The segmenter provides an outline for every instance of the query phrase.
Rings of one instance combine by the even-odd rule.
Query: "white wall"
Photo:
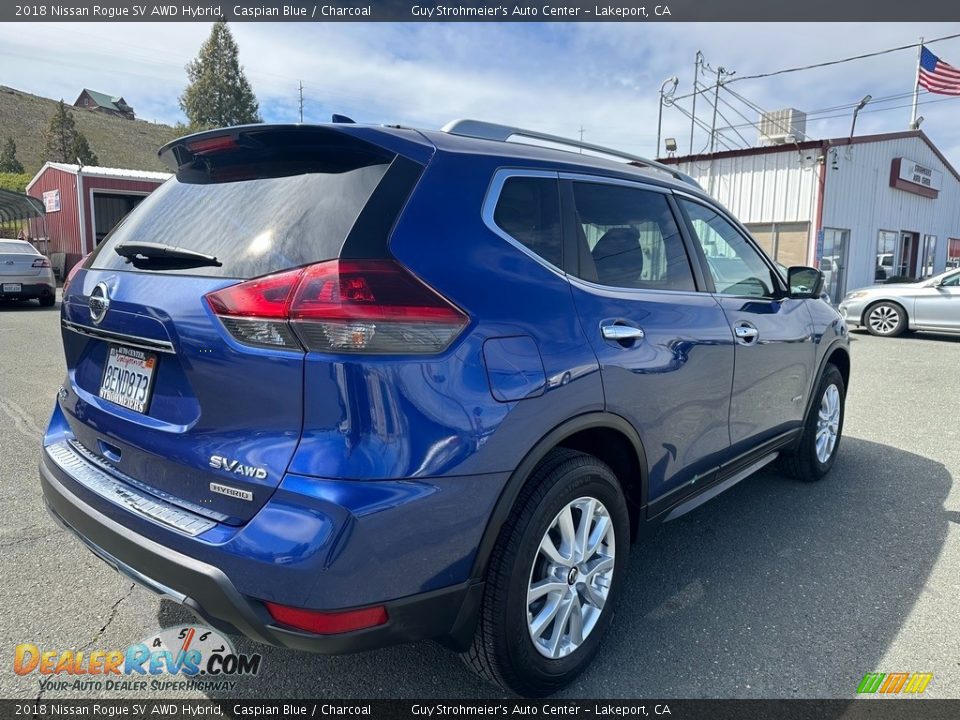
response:
[[[817,173],[819,169],[815,163],[820,149],[800,150],[791,145],[777,152],[720,158],[712,161],[704,159],[679,163],[679,168],[697,180],[703,188],[730,210],[742,223],[815,222],[815,207],[817,196]]]
[[[960,183],[926,143],[917,136],[869,143],[833,147],[827,154],[823,222],[824,227],[850,230],[850,247],[848,253],[846,290],[874,284],[877,238],[880,230],[918,232],[922,240],[924,234],[936,235],[937,243],[934,267],[936,273],[942,270],[946,261],[948,237],[960,237]],[[943,173],[943,185],[938,198],[934,199],[890,187],[891,162],[898,157],[904,157]],[[837,170],[833,169],[833,152],[836,156]]]

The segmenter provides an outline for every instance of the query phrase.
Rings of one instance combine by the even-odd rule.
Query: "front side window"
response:
[[[759,253],[734,226],[714,210],[695,202],[679,199],[689,216],[696,240],[702,248],[718,294],[768,297],[773,295],[778,286],[771,270]]]
[[[573,188],[577,217],[576,230],[581,248],[579,276],[583,279],[612,287],[642,289],[694,291],[695,286],[690,265],[677,224],[664,194],[625,186],[575,181]]]
[[[562,242],[558,184],[556,178],[515,176],[506,180],[500,193],[494,213],[494,223],[512,238],[537,255],[558,268],[562,267]]]

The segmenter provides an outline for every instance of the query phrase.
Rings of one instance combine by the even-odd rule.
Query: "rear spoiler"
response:
[[[303,172],[310,168],[317,172],[337,172],[365,165],[390,163],[397,153],[343,129],[344,125],[270,125],[258,124],[231,127],[199,132],[176,139],[159,148],[158,155],[177,175],[179,179],[197,182],[222,180],[246,169],[257,168],[255,175],[259,177]]]

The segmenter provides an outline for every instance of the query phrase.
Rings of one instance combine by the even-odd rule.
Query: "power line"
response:
[[[840,59],[780,70],[735,78],[728,82],[736,82],[746,80],[770,77],[779,75],[824,67],[882,55],[918,47],[920,42],[887,49],[848,57]],[[957,33],[927,40],[922,45],[926,45],[960,37],[960,33]]]

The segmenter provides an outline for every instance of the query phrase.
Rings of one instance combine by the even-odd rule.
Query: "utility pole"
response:
[[[579,129],[579,140],[582,144],[585,128],[581,125]],[[581,155],[583,151],[582,146],[579,151]]]
[[[693,155],[693,148],[694,134],[696,119],[696,103],[698,90],[697,87],[700,68],[703,62],[703,56],[702,51],[698,50],[695,57],[695,64],[693,86],[690,138],[689,147],[689,155]]]
[[[302,81],[299,81],[299,113],[300,123],[303,123],[303,85]]]
[[[709,153],[713,154],[715,148],[716,130],[716,125],[719,97],[719,91],[722,75],[733,75],[733,72],[727,72],[724,67],[719,67],[717,71],[715,89],[715,95],[713,103],[713,116],[711,124],[710,148]]]

